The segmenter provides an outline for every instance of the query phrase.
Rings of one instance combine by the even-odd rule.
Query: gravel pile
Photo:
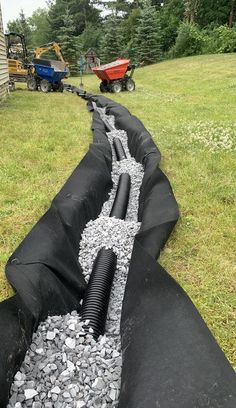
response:
[[[50,317],[40,325],[33,337],[33,341],[20,370],[16,373],[14,382],[12,386],[12,396],[8,407],[59,408],[79,408],[86,407],[103,408],[116,406],[120,385],[121,360],[120,349],[117,351],[117,344],[113,337],[100,336],[99,341],[96,342],[90,334],[85,334],[83,324],[75,311],[65,316],[56,316]]]
[[[141,226],[137,221],[139,190],[142,182],[143,172],[142,166],[129,156],[126,132],[116,130],[114,117],[105,115],[105,109],[100,109],[99,113],[115,130],[106,134],[111,144],[114,137],[120,137],[127,155],[127,159],[117,163],[113,149],[113,167],[112,172],[113,188],[110,193],[109,199],[103,206],[101,213],[97,219],[88,223],[83,233],[80,244],[79,261],[87,282],[91,273],[93,264],[99,250],[103,247],[112,248],[117,256],[117,267],[112,288],[106,325],[106,334],[95,341],[90,330],[90,334],[86,334],[84,328],[89,322],[81,322],[81,318],[76,311],[64,316],[50,316],[45,322],[41,323],[33,337],[31,346],[20,369],[16,374],[11,390],[11,397],[8,408],[21,408],[25,407],[42,408],[101,408],[116,407],[118,403],[122,362],[120,338],[120,322],[122,303],[134,238]],[[131,188],[127,216],[125,221],[109,217],[117,186],[119,175],[124,172],[128,172],[131,177]]]

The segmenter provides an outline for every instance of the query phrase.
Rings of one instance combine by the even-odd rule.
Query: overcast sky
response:
[[[21,7],[24,11],[26,16],[31,16],[33,11],[40,7],[45,7],[46,5],[46,0],[0,0],[2,11],[4,28],[6,29],[7,24],[9,20],[12,20],[18,17]]]

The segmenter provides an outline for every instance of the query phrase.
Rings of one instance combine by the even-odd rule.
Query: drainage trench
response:
[[[141,164],[136,162],[131,156],[128,148],[126,132],[115,128],[115,121],[113,116],[107,116],[104,108],[98,108],[94,103],[94,108],[98,111],[108,130],[107,136],[111,145],[113,158],[112,173],[113,186],[108,199],[104,204],[101,212],[96,220],[89,221],[85,228],[80,242],[79,261],[88,284],[84,299],[81,302],[82,308],[81,315],[75,311],[64,316],[51,316],[39,325],[37,332],[33,336],[32,343],[27,353],[20,369],[16,374],[11,389],[11,397],[8,407],[59,408],[96,408],[117,407],[119,396],[122,361],[121,355],[120,332],[120,321],[123,297],[133,245],[134,238],[141,226],[137,221],[139,192],[143,176],[143,169]]]

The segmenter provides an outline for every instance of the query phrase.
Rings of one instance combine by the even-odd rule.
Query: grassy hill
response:
[[[235,311],[236,307],[235,290],[235,185],[236,163],[235,159],[236,137],[236,54],[193,57],[170,61],[138,69],[135,73],[137,89],[134,93],[109,94],[108,96],[123,104],[141,119],[151,133],[163,156],[161,166],[171,181],[181,212],[181,218],[160,259],[161,263],[189,294],[231,362],[236,365],[235,349]],[[0,299],[4,299],[12,293],[4,277],[4,264],[11,253],[38,219],[49,206],[50,201],[86,151],[91,139],[90,125],[91,118],[82,99],[69,94],[52,94],[30,93],[23,89],[12,94],[0,111],[0,135],[2,148],[0,173],[2,189],[0,195],[1,234]],[[99,80],[93,75],[84,78],[85,88],[91,92],[98,93]],[[79,84],[79,79],[71,79],[67,82]]]

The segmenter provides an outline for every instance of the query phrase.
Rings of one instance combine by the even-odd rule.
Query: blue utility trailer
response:
[[[59,61],[50,60],[34,59],[33,62],[33,67],[34,67],[32,76],[28,80],[27,85],[29,90],[33,91],[39,89],[43,92],[58,91],[63,92],[63,86],[62,79],[69,77],[69,69],[66,63]]]

